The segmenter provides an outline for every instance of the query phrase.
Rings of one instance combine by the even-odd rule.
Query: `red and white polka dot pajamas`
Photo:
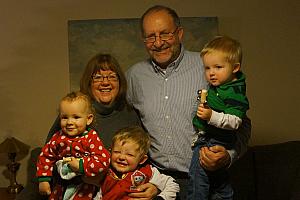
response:
[[[89,129],[79,136],[74,136],[72,137],[62,132],[61,130],[54,134],[48,143],[43,147],[37,163],[37,176],[39,181],[50,181],[52,177],[53,166],[55,165],[56,161],[61,160],[65,157],[71,157],[80,158],[80,162],[79,167],[80,174],[87,176],[95,176],[105,170],[109,167],[110,157],[109,151],[105,148],[102,142],[97,133],[93,129]],[[74,198],[74,200],[92,199],[92,194],[96,188],[92,185],[90,185],[83,183],[81,187]],[[59,185],[55,185],[49,198],[50,199],[56,199],[54,200],[62,199],[63,195],[62,193],[64,189]]]

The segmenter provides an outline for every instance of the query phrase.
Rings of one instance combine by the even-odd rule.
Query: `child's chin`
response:
[[[75,132],[67,132],[67,135],[71,136],[71,137],[79,135]]]
[[[213,82],[215,83],[211,83],[211,85],[216,87],[220,85],[219,83]]]
[[[117,171],[121,173],[127,173],[128,171],[127,167],[126,169],[124,168],[118,168]]]

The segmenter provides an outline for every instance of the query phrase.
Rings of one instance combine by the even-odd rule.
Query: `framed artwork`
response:
[[[70,88],[72,90],[79,90],[79,82],[84,68],[90,58],[99,53],[108,53],[113,55],[118,61],[124,71],[134,64],[147,58],[148,56],[143,43],[141,36],[140,26],[138,18],[132,18],[128,19],[103,19],[81,20],[72,20],[68,21],[68,34],[69,56]],[[180,19],[184,30],[184,36],[183,43],[185,48],[192,51],[200,51],[204,44],[213,37],[218,34],[218,21],[217,17],[184,17]]]

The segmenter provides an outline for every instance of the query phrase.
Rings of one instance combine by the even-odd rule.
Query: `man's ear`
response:
[[[240,63],[235,63],[233,67],[233,73],[237,73],[240,69],[241,67]]]
[[[183,38],[184,31],[182,27],[178,27],[178,37],[180,42],[182,42]]]
[[[141,164],[145,163],[148,158],[148,156],[147,155],[143,155],[139,163],[140,164]]]
[[[87,125],[89,125],[93,122],[94,116],[93,114],[89,114],[87,117]]]

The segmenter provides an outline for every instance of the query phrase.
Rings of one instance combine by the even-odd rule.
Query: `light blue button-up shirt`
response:
[[[208,87],[204,77],[204,68],[198,52],[192,52],[182,49],[180,56],[163,71],[150,60],[147,60],[136,64],[129,69],[127,73],[128,87],[128,91],[127,96],[129,103],[133,105],[139,112],[143,124],[151,136],[151,143],[150,154],[151,158],[163,167],[169,170],[175,170],[188,172],[188,170],[192,154],[191,145],[192,136],[195,132],[192,123],[192,119],[195,114],[197,107],[197,90]]]

